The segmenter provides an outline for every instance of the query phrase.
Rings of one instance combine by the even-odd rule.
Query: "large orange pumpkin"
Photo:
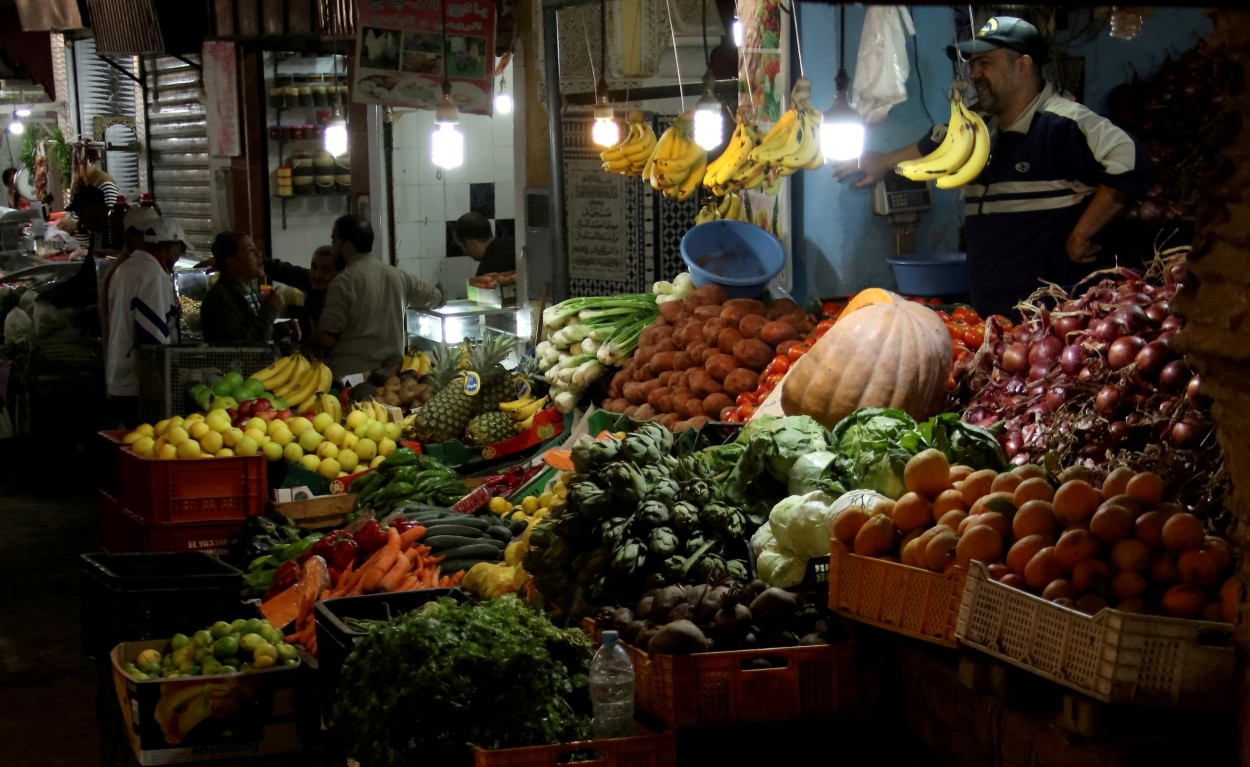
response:
[[[940,410],[952,361],[952,346],[946,326],[932,309],[881,289],[869,289],[854,297],[838,321],[790,370],[782,386],[782,408],[787,415],[808,415],[829,428],[859,407],[890,407],[902,409],[917,420],[926,419]]]

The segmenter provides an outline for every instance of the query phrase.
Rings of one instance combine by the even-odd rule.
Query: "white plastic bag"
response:
[[[906,83],[909,76],[909,61],[904,33],[914,36],[915,30],[910,14],[905,6],[870,6],[866,12],[852,87],[851,105],[869,125],[884,120],[892,107],[906,100]]]

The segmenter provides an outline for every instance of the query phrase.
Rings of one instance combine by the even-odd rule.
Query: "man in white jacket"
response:
[[[144,244],[113,270],[108,296],[109,333],[105,364],[106,390],[113,403],[115,414],[125,427],[132,428],[138,424],[139,397],[138,346],[155,344],[166,345],[177,339],[178,304],[173,288],[170,270],[181,253],[181,237],[177,225],[172,220],[160,218],[150,222],[144,232]]]

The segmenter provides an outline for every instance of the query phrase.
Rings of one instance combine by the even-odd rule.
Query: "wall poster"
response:
[[[624,281],[628,279],[629,238],[626,217],[626,184],[639,182],[635,177],[605,173],[597,154],[582,158],[570,153],[565,158],[566,192],[567,249],[570,279]]]
[[[216,157],[236,157],[242,154],[239,120],[236,47],[235,42],[215,41],[204,41],[202,48],[202,68],[205,92],[206,121],[210,155]]]
[[[452,102],[464,113],[491,115],[493,110],[493,78],[495,41],[496,3],[490,0],[357,0],[356,66],[353,87],[353,102],[432,110],[441,99],[444,74],[450,82]],[[446,27],[444,31],[443,1],[446,5]]]

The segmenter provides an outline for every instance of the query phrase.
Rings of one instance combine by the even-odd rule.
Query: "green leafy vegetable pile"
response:
[[[472,746],[503,748],[569,742],[589,737],[591,726],[587,673],[593,649],[585,633],[555,628],[544,616],[510,596],[479,604],[464,603],[445,597],[390,621],[366,622],[371,632],[359,640],[345,662],[330,724],[350,755],[371,767],[396,767],[425,764],[447,767],[467,767],[473,763]]]

